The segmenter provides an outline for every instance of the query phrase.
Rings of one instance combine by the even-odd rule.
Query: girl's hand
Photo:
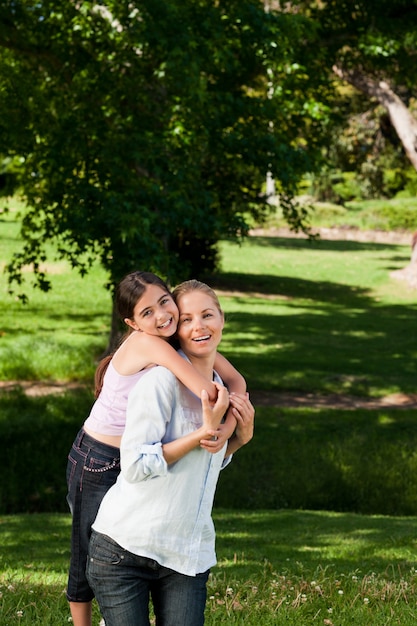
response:
[[[254,420],[255,410],[249,399],[249,394],[240,394],[234,393],[230,395],[230,403],[232,407],[232,410],[237,422],[237,426],[234,435],[229,441],[228,449],[226,454],[231,454],[247,443],[252,439],[254,431]]]

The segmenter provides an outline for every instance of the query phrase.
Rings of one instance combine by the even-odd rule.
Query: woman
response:
[[[119,284],[116,293],[116,301],[119,314],[131,332],[110,359],[105,360],[98,366],[99,393],[90,413],[72,446],[67,463],[68,501],[72,515],[71,559],[67,591],[74,626],[91,626],[92,615],[91,602],[94,595],[85,576],[88,547],[92,525],[104,494],[116,480],[120,470],[120,441],[125,425],[128,394],[137,382],[156,364],[165,366],[196,394],[200,395],[201,389],[207,389],[213,402],[218,394],[210,378],[206,379],[186,361],[180,357],[168,341],[176,333],[179,313],[166,284],[155,273],[136,271],[125,276]],[[224,357],[218,354],[216,358],[216,366],[232,391],[241,393],[246,391],[246,382]],[[218,441],[203,440],[201,445],[215,452],[232,433],[236,425],[234,415],[230,415],[217,434]]]
[[[209,402],[206,390],[201,392],[201,401],[165,368],[156,367],[137,383],[129,396],[126,426],[121,445],[121,472],[116,483],[104,497],[94,524],[87,564],[87,577],[94,592],[107,626],[149,626],[149,598],[151,596],[158,626],[199,626],[203,624],[206,595],[206,585],[210,568],[216,563],[214,526],[210,516],[219,472],[228,462],[230,454],[249,441],[252,437],[254,411],[247,395],[237,395],[231,402],[238,425],[234,435],[217,453],[212,454],[200,446],[200,442],[218,427],[229,404],[229,395],[214,370],[215,355],[222,336],[224,317],[215,293],[206,285],[197,281],[187,281],[174,290],[173,295],[180,312],[177,334],[182,354],[203,376],[214,380],[218,389],[218,396],[214,406]]]

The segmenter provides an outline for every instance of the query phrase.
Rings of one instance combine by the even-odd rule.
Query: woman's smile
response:
[[[217,349],[222,337],[222,332],[224,324],[224,318],[222,312],[218,309],[210,295],[197,291],[193,291],[183,294],[178,300],[178,304],[180,312],[180,319],[177,333],[182,347],[186,352],[189,351],[196,356],[206,356]]]

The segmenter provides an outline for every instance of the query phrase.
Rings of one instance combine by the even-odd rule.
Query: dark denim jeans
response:
[[[115,482],[120,471],[120,449],[99,442],[90,436],[82,429],[78,434],[69,453],[67,468],[68,502],[72,516],[71,556],[67,592],[67,600],[77,602],[87,602],[93,599],[94,594],[89,585],[85,573],[91,528],[104,495]]]
[[[162,566],[152,559],[137,556],[125,550],[110,538],[93,531],[90,542],[90,547],[87,565],[87,577],[95,595],[107,626],[149,626],[149,600],[152,599],[157,626],[202,626],[204,622],[204,613],[206,601],[206,587],[209,571],[195,576],[187,576]]]

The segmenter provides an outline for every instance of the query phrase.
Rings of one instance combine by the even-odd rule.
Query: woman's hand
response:
[[[209,438],[200,440],[200,446],[206,450],[211,453],[216,453],[220,451],[228,440],[232,435],[236,427],[236,419],[232,416],[227,418],[225,422],[220,424],[216,430],[209,431],[208,434]]]
[[[194,449],[199,447],[202,439],[211,439],[213,432],[217,433],[221,421],[229,405],[229,394],[226,388],[217,383],[213,383],[217,387],[218,397],[214,404],[210,402],[208,394],[206,390],[202,390],[201,394],[201,398],[203,413],[203,425],[183,436],[162,445],[162,450],[165,461],[169,465],[177,461]]]
[[[233,393],[229,395],[230,406],[227,420],[215,430],[209,431],[209,438],[201,439],[200,446],[213,454],[219,452],[227,441],[229,441],[226,455],[230,455],[252,439],[254,431],[254,420],[255,410],[249,399],[249,393],[241,394]]]
[[[218,392],[217,398],[214,404],[210,403],[207,391],[202,389],[201,396],[203,415],[203,428],[206,430],[208,439],[213,435],[209,432],[217,431],[224,415],[229,405],[229,394],[226,388],[218,383],[214,383]]]

